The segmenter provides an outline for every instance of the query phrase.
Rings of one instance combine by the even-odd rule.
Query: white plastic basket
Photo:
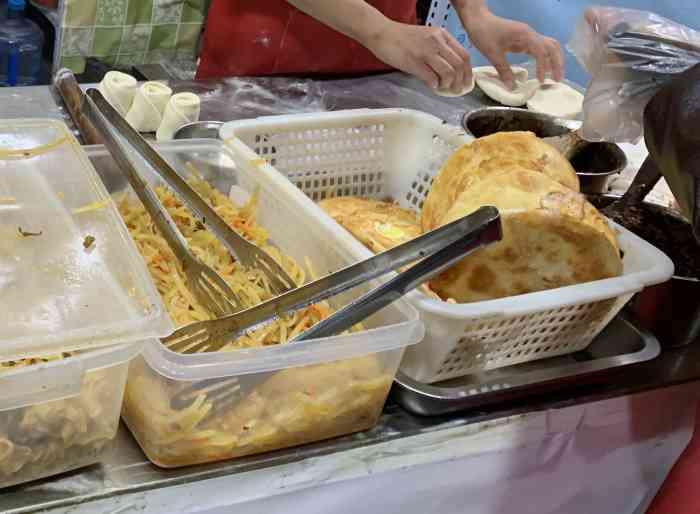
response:
[[[673,264],[663,253],[623,228],[617,226],[625,271],[621,277],[501,299],[467,304],[452,304],[432,299],[416,291],[408,297],[419,310],[426,327],[426,338],[422,343],[407,349],[401,369],[416,380],[434,382],[476,372],[578,351],[586,347],[635,293],[647,286],[666,281],[673,273]],[[316,202],[330,195],[351,195],[394,200],[404,207],[419,211],[435,176],[444,161],[456,148],[471,139],[462,130],[444,123],[432,115],[404,109],[361,110],[269,117],[227,123],[221,129],[221,137],[233,144],[245,143]],[[337,238],[361,260],[372,253],[339,226],[335,226],[345,236]],[[318,223],[333,222],[315,205]]]

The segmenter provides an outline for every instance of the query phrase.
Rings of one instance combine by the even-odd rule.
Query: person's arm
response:
[[[439,88],[459,93],[472,80],[469,55],[463,47],[444,29],[398,23],[386,17],[378,10],[363,0],[286,0],[290,4],[324,24],[353,39],[371,51],[377,58],[391,66],[418,77],[433,89]]]
[[[506,57],[507,52],[529,54],[537,60],[537,73],[539,80],[543,81],[548,73],[557,81],[562,80],[564,66],[562,53],[559,43],[554,39],[543,36],[526,24],[496,16],[489,11],[484,0],[451,0],[472,43],[494,66],[498,71],[502,79],[509,87],[513,87],[513,75]]]

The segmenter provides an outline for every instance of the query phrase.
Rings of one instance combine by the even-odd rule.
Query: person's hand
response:
[[[473,81],[469,54],[446,30],[435,27],[409,25],[387,20],[382,28],[374,32],[365,45],[378,59],[395,68],[418,77],[431,88],[445,90],[458,94]]]
[[[554,80],[558,81],[562,80],[564,65],[561,47],[556,40],[539,34],[527,24],[499,17],[486,10],[475,12],[466,12],[466,7],[459,11],[460,17],[472,43],[495,67],[504,83],[511,89],[514,85],[514,78],[506,56],[508,52],[529,54],[537,60],[537,76],[540,81],[544,81],[547,74],[551,75]]]

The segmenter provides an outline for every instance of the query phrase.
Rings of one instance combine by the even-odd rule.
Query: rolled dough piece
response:
[[[528,109],[539,112],[562,118],[574,118],[583,110],[584,95],[564,83],[558,83],[551,80],[547,79],[527,102]]]
[[[438,96],[447,97],[459,97],[464,96],[469,93],[474,89],[475,83],[474,76],[472,73],[472,78],[471,83],[466,86],[461,92],[455,93],[449,90],[439,89],[434,90]]]
[[[173,95],[167,103],[160,125],[157,130],[156,137],[157,141],[171,140],[178,129],[186,124],[195,122],[199,120],[200,110],[200,100],[198,96],[192,93],[185,92]]]
[[[528,80],[528,71],[520,67],[511,67],[515,80],[515,89],[509,90],[501,80],[495,68],[488,66],[475,68],[473,71],[476,83],[485,94],[495,101],[507,106],[518,107],[525,105],[528,100],[534,95],[539,85],[539,81],[536,79]]]
[[[528,170],[544,174],[566,187],[576,192],[580,190],[579,181],[575,171],[568,160],[563,157],[557,150],[529,132],[500,132],[477,139],[457,149],[444,163],[434,181],[422,207],[421,220],[423,230],[427,231],[438,227],[442,218],[455,200],[464,190],[473,186],[479,181],[484,180],[504,167],[516,164]]]
[[[461,303],[489,300],[583,283],[618,276],[622,273],[623,267],[615,235],[605,220],[582,195],[567,188],[541,173],[533,172],[516,165],[503,169],[502,173],[480,182],[477,187],[465,190],[456,200],[439,224],[446,224],[472,212],[484,205],[492,205],[500,210],[503,232],[502,240],[467,257],[431,281],[431,288],[442,298],[453,298]]]
[[[131,124],[134,129],[140,132],[155,132],[160,126],[165,108],[172,94],[172,90],[167,86],[158,82],[145,82],[138,90],[134,98],[133,103],[126,116],[126,120]]]
[[[98,86],[98,89],[107,101],[124,117],[131,107],[138,88],[137,80],[133,76],[117,71],[108,71]]]

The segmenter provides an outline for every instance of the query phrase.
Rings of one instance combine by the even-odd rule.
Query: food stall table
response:
[[[102,464],[33,483],[0,491],[0,512],[70,512],[75,514],[170,513],[279,512],[381,512],[560,513],[642,514],[692,436],[695,422],[695,406],[700,396],[700,344],[665,351],[656,359],[619,372],[617,379],[595,384],[576,384],[556,392],[444,417],[416,417],[390,401],[377,427],[369,431],[319,443],[221,463],[170,470],[159,469],[149,463],[127,431],[122,426],[114,454]],[[257,90],[255,84],[241,92],[242,82],[234,79],[212,83],[172,82],[175,91],[192,90],[202,98],[202,119],[223,120],[266,114],[362,107],[407,107],[427,111],[456,124],[466,111],[489,103],[476,93],[465,99],[435,99],[412,80],[393,75],[342,81],[261,81],[268,87]],[[48,86],[17,89],[0,89],[0,118],[52,117],[71,121]]]

